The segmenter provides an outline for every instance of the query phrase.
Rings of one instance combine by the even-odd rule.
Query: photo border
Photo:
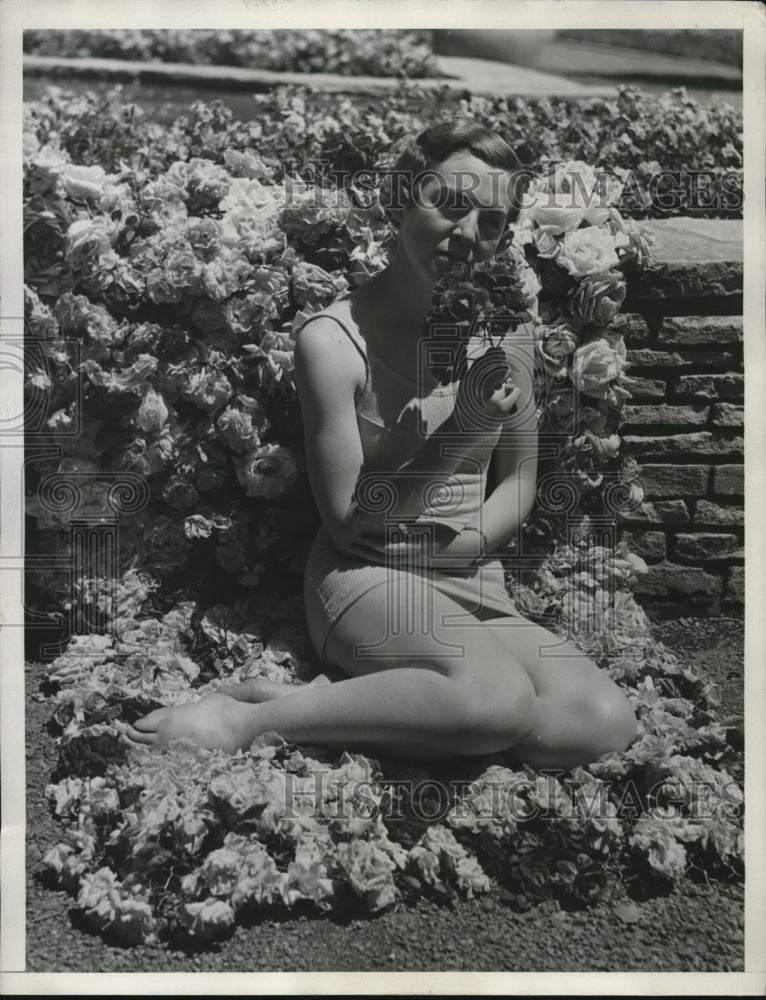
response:
[[[4,226],[0,276],[0,338],[23,337],[21,132],[22,68],[21,35],[24,28],[134,28],[209,27],[234,28],[387,28],[470,27],[485,23],[497,28],[532,29],[545,26],[593,28],[742,28],[744,33],[743,99],[745,152],[744,285],[746,540],[745,667],[747,756],[746,803],[745,973],[463,973],[459,972],[347,973],[25,973],[25,864],[24,671],[22,613],[22,434],[0,439],[0,577],[1,670],[0,726],[2,781],[0,988],[7,994],[154,994],[337,993],[551,994],[761,994],[764,988],[763,947],[766,924],[766,849],[763,841],[766,758],[766,680],[762,610],[766,603],[766,488],[764,384],[766,380],[764,209],[764,54],[766,50],[766,8],[758,3],[655,0],[629,5],[617,0],[537,0],[415,0],[390,6],[380,0],[218,0],[215,6],[195,0],[80,0],[64,4],[57,0],[4,0],[0,8],[0,215]],[[6,412],[22,412],[22,372],[0,373],[0,390]]]

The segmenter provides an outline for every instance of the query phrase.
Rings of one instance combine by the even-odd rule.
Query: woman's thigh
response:
[[[548,700],[567,701],[574,705],[590,708],[604,707],[609,711],[625,702],[625,695],[606,672],[572,642],[523,618],[511,617],[490,620],[483,623],[504,646],[529,676],[538,697]]]
[[[359,676],[370,672],[402,667],[418,666],[435,670],[447,676],[465,677],[467,673],[479,678],[500,673],[510,679],[524,673],[510,648],[484,623],[469,615],[461,605],[432,586],[428,579],[411,574],[401,574],[388,585],[380,585],[361,596],[343,614],[330,631],[325,648],[327,660],[351,676]]]

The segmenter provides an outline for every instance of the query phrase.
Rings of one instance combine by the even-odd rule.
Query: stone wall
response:
[[[741,612],[744,601],[744,385],[742,304],[742,223],[735,221],[676,219],[649,224],[656,237],[653,267],[628,283],[628,295],[620,321],[625,336],[630,364],[628,373],[635,381],[622,428],[624,454],[636,456],[646,497],[640,509],[625,517],[622,529],[632,549],[649,563],[649,573],[640,579],[636,594],[652,618]]]

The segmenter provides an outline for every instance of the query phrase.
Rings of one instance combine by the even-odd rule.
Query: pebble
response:
[[[630,924],[638,922],[641,918],[641,912],[635,904],[628,902],[623,902],[615,905],[614,910],[615,914],[620,921]]]

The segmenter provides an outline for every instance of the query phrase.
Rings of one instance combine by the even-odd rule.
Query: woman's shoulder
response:
[[[326,375],[333,374],[333,381],[339,378],[352,381],[356,391],[361,391],[366,383],[367,364],[363,341],[353,323],[348,308],[342,300],[336,300],[325,309],[304,321],[296,336],[295,358],[298,365]]]
[[[298,331],[300,333],[308,328],[317,329],[341,328],[353,341],[359,337],[358,327],[352,316],[349,297],[345,295],[334,300],[324,308],[304,319]]]

